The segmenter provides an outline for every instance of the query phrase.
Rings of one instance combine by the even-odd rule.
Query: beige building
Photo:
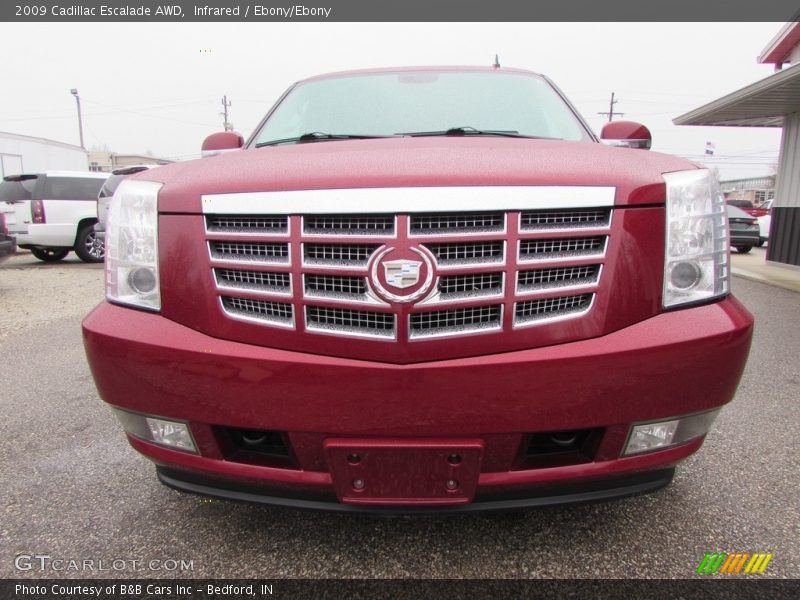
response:
[[[757,206],[768,200],[773,199],[775,194],[775,175],[771,176],[722,181],[721,180],[720,185],[726,199],[733,199],[748,200]]]
[[[89,170],[97,172],[110,172],[118,168],[137,165],[163,165],[172,163],[174,161],[141,154],[126,154],[104,151],[91,151],[89,154]]]

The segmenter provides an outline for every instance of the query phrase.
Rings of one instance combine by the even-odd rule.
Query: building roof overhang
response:
[[[730,126],[757,127],[781,127],[785,115],[800,112],[800,64],[797,64],[673,119],[673,123],[677,125]]]
[[[800,42],[800,22],[793,21],[786,24],[767,45],[757,59],[759,63],[766,64],[774,64],[779,65],[787,60],[792,51]]]

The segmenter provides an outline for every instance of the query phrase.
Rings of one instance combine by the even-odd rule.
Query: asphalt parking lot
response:
[[[735,400],[721,414],[701,451],[681,465],[671,486],[654,494],[605,503],[533,510],[521,513],[414,518],[385,518],[306,512],[206,500],[172,491],[157,482],[152,465],[129,448],[114,418],[98,398],[83,353],[79,324],[82,317],[103,298],[103,266],[83,264],[71,257],[63,263],[45,266],[24,252],[0,266],[0,440],[0,500],[3,512],[0,527],[0,577],[163,577],[234,578],[240,577],[521,578],[533,577],[690,578],[706,552],[769,552],[775,554],[764,577],[795,578],[800,574],[800,454],[797,450],[800,390],[800,294],[736,277],[733,291],[757,318],[750,360]],[[53,572],[54,560],[93,561],[91,570]],[[19,561],[19,556],[46,556],[51,560]]]

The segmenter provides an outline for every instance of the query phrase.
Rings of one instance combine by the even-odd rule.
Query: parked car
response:
[[[771,214],[769,213],[765,215],[757,218],[758,223],[759,227],[759,242],[757,245],[760,247],[764,245],[768,240],[770,231],[771,223]]]
[[[773,201],[773,199],[768,199],[756,207],[749,209],[744,209],[749,215],[756,217],[760,217],[769,214]]]
[[[83,322],[84,345],[99,394],[111,406],[134,448],[155,462],[160,481],[179,490],[224,498],[331,510],[493,510],[616,497],[652,491],[670,483],[675,465],[699,449],[715,417],[734,394],[749,352],[753,318],[729,292],[730,260],[724,198],[712,173],[690,161],[646,150],[652,138],[644,125],[623,121],[607,123],[599,139],[549,79],[527,71],[503,68],[435,67],[370,70],[319,76],[295,84],[273,107],[246,143],[236,131],[211,134],[202,145],[207,158],[164,166],[123,180],[114,194],[106,231],[106,299]]]
[[[97,219],[97,195],[108,174],[87,172],[54,171],[43,173],[6,176],[0,186],[0,202],[6,202],[9,232],[16,236],[18,247],[30,250],[37,259],[50,262],[61,260],[72,250],[85,262],[102,262],[104,255],[103,246],[94,233],[94,224]]]
[[[15,238],[9,235],[9,233],[6,222],[5,214],[0,211],[0,262],[4,261],[15,254],[16,250],[16,243]]]
[[[726,199],[726,205],[733,206],[745,211],[750,210],[754,208],[753,202],[749,200],[739,199]]]
[[[768,241],[771,224],[771,215],[774,199],[769,199],[760,206],[758,210],[763,211],[762,213],[757,216],[759,227],[759,233],[760,237],[758,245],[760,247]]]
[[[754,217],[759,217],[767,214],[772,203],[772,199],[766,201],[756,207],[752,201],[740,199],[729,199],[725,201],[728,205],[736,207],[742,210],[746,213]]]
[[[730,232],[730,245],[734,247],[739,253],[747,253],[751,251],[753,246],[759,246],[759,225],[757,219],[748,214],[744,211],[734,206],[728,205],[726,208],[728,217]]]
[[[99,240],[104,240],[109,206],[114,193],[119,185],[125,178],[137,173],[159,166],[160,165],[136,165],[118,168],[113,170],[101,188],[98,194],[97,205],[97,223],[93,226]]]

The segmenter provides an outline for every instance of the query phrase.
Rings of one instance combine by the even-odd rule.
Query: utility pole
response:
[[[610,123],[615,115],[620,116],[624,116],[624,113],[616,112],[614,110],[614,105],[618,102],[615,98],[615,93],[612,91],[611,98],[608,112],[599,112],[598,114],[604,116],[608,116],[608,120]]]
[[[222,100],[223,110],[220,114],[224,116],[224,121],[223,125],[224,127],[224,131],[233,131],[233,124],[228,121],[228,109],[232,104],[227,100],[227,96],[225,95]]]
[[[75,97],[77,105],[78,119],[79,128],[80,146],[85,149],[83,132],[82,123],[82,117],[80,100],[77,88],[72,88],[70,91],[73,96]]]

